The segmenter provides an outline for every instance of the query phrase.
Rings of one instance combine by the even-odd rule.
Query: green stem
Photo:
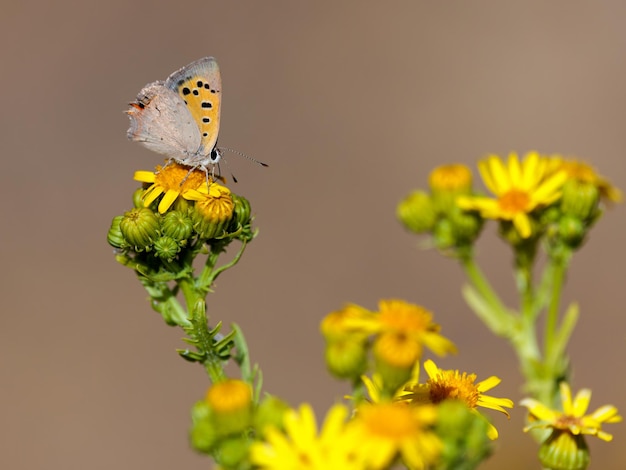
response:
[[[534,301],[534,291],[532,283],[532,274],[529,266],[521,266],[517,268],[516,273],[517,288],[521,298],[520,310],[523,318],[526,318],[530,321],[534,320],[535,316]]]
[[[216,269],[215,268],[219,255],[223,252],[223,247],[220,245],[212,246],[204,267],[196,283],[198,287],[201,291],[206,293],[210,291],[210,288],[213,283],[221,273],[234,266],[238,263],[242,256],[248,243],[243,239],[240,249],[233,259],[228,263]]]
[[[185,299],[185,303],[187,308],[187,312],[192,312],[198,301],[198,300],[202,299],[201,295],[197,292],[193,278],[186,278],[176,281],[181,290]]]
[[[545,330],[545,349],[547,358],[551,358],[553,354],[553,347],[555,343],[555,337],[557,333],[557,324],[560,307],[563,286],[565,279],[565,275],[569,261],[566,257],[554,257],[550,258],[548,270],[550,269],[552,276],[552,280],[551,284],[552,290],[547,312]]]
[[[221,359],[211,353],[203,363],[203,365],[212,383],[216,383],[224,381],[227,377],[224,368],[224,363]]]
[[[215,280],[221,273],[237,264],[241,257],[246,246],[245,240],[233,260],[219,268],[215,269],[219,256],[225,251],[222,242],[211,245],[203,270],[197,278],[189,277],[177,280],[184,297],[188,312],[191,312],[191,325],[185,330],[203,358],[201,361],[210,379],[214,383],[224,380],[226,376],[224,369],[224,361],[215,348],[215,335],[210,331],[206,311],[205,298]]]
[[[213,245],[210,250],[208,254],[206,259],[205,264],[200,274],[197,278],[196,284],[199,288],[208,293],[212,284],[214,279],[213,274],[215,266],[219,257],[223,250],[223,247],[220,245]]]
[[[504,322],[509,320],[508,310],[503,304],[482,272],[471,256],[461,258],[462,265],[468,278],[476,290],[487,303],[491,309],[499,318],[499,322]]]

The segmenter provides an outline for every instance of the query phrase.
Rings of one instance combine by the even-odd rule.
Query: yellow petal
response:
[[[158,212],[162,214],[166,212],[179,195],[180,192],[173,190],[169,189],[165,194],[159,204],[158,208]]]
[[[148,171],[135,171],[133,179],[137,181],[149,183],[154,183],[155,181],[156,176],[154,172]]]

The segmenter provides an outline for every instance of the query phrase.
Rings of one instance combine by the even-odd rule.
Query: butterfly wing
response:
[[[186,161],[181,163],[205,168],[215,161],[210,156],[217,143],[220,121],[221,99],[222,84],[218,65],[214,57],[204,57],[178,70],[170,75],[165,82],[164,86],[178,94],[187,108],[198,128],[200,139],[200,145],[195,156],[190,156]]]
[[[139,143],[156,152],[167,156],[184,164],[188,155],[195,155],[201,144],[200,131],[183,99],[175,92],[160,82],[155,82],[143,88],[137,96],[136,101],[130,104],[130,108],[127,112],[131,123],[127,133],[128,138]]]

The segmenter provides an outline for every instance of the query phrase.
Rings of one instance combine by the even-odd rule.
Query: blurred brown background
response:
[[[129,209],[135,169],[152,169],[162,158],[125,139],[128,120],[122,113],[141,87],[206,54],[219,58],[225,92],[220,143],[271,164],[266,170],[230,154],[229,165],[241,182],[233,189],[251,200],[260,232],[237,268],[223,275],[208,303],[213,319],[239,323],[247,334],[254,360],[263,368],[266,389],[295,403],[312,401],[319,415],[348,390],[325,374],[318,326],[321,317],[349,300],[374,309],[379,298],[400,297],[429,307],[462,352],[438,364],[504,378],[492,395],[521,399],[521,381],[513,354],[503,341],[492,338],[464,304],[459,291],[464,279],[456,263],[424,249],[394,221],[395,204],[410,190],[425,186],[431,168],[450,161],[472,165],[488,152],[540,150],[584,157],[622,189],[626,188],[626,3],[620,1],[486,2],[122,2],[21,2],[10,0],[2,3],[0,18],[2,100],[0,145],[3,161],[0,175],[4,213],[0,247],[3,267],[0,354],[0,468],[15,469],[204,469],[212,465],[187,447],[190,406],[204,394],[208,383],[200,367],[183,362],[175,353],[183,333],[163,325],[131,271],[118,265],[105,239],[111,218]],[[602,220],[571,269],[565,298],[580,300],[583,314],[571,345],[575,388],[593,388],[592,408],[610,402],[626,412],[623,360],[626,351],[624,209],[618,206]],[[533,441],[521,432],[523,413],[518,408],[510,421],[492,414],[501,435],[498,452],[484,468],[538,468]],[[489,227],[480,245],[481,260],[509,303],[514,303],[509,254]],[[625,468],[624,425],[612,425],[616,443],[592,442],[593,468]]]

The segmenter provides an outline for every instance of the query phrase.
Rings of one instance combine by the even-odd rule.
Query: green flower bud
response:
[[[223,468],[231,469],[236,468],[241,468],[240,464],[244,462],[248,456],[249,451],[250,441],[246,436],[239,436],[226,439],[220,443],[219,450],[220,462]],[[243,468],[248,468],[247,466]]]
[[[145,192],[144,188],[139,188],[134,191],[132,198],[133,202],[133,206],[136,208],[142,208],[144,207],[144,203],[143,196]]]
[[[188,213],[193,206],[193,204],[189,201],[181,197],[178,197],[174,202],[172,208],[175,211],[177,211],[184,214],[188,214]]]
[[[560,220],[558,226],[558,233],[560,238],[565,244],[571,248],[578,248],[583,243],[587,230],[583,222],[575,216],[569,215],[564,215]]]
[[[486,418],[477,413],[473,413],[463,401],[451,399],[447,399],[440,403],[438,407],[436,430],[437,435],[441,437],[444,445],[442,454],[440,458],[440,468],[454,469],[459,468],[475,468],[493,452],[493,443],[488,436],[489,425]]]
[[[451,234],[454,239],[454,246],[467,245],[472,243],[479,235],[484,224],[484,220],[475,212],[470,212],[462,211],[460,208],[456,207],[447,213],[450,221]]]
[[[544,226],[548,226],[558,222],[560,218],[562,213],[559,207],[554,206],[550,206],[541,212],[539,223]]]
[[[450,219],[446,218],[441,218],[434,227],[433,233],[433,237],[436,245],[438,249],[446,249],[455,246],[454,228],[453,224]]]
[[[407,229],[415,233],[424,233],[432,230],[437,219],[437,215],[431,199],[429,195],[422,191],[415,191],[401,201],[396,210],[396,216]]]
[[[252,419],[252,390],[249,384],[240,380],[229,379],[224,381],[216,383],[208,389],[206,396],[206,401],[211,408],[213,415],[213,420],[219,435],[224,436],[235,434],[242,432],[250,426]]]
[[[544,468],[548,469],[569,470],[584,470],[588,467],[590,460],[590,453],[583,434],[575,435],[566,430],[559,430],[555,429],[547,440],[541,446],[539,452],[539,458]]]
[[[115,216],[112,221],[111,226],[107,235],[107,240],[110,245],[116,248],[122,249],[127,247],[125,240],[121,231],[120,226],[123,216]]]
[[[160,226],[159,216],[147,208],[135,208],[125,213],[120,223],[120,229],[128,245],[132,247],[136,251],[140,252],[145,250],[149,251],[155,239],[158,238]]]
[[[211,454],[212,451],[217,440],[217,434],[212,423],[208,422],[201,422],[194,425],[190,432],[190,439],[192,447],[199,452],[207,454]]]
[[[527,246],[530,244],[534,243],[541,237],[543,228],[534,218],[530,218],[531,230],[531,235],[527,238],[523,238],[518,230],[512,222],[507,220],[501,220],[499,224],[499,233],[502,238],[513,247]]]
[[[200,192],[196,192],[193,196],[195,203],[194,207],[190,210],[190,214],[194,229],[200,237],[205,239],[218,238],[222,237],[230,223],[233,216],[234,203],[229,189],[216,183],[212,183],[208,190],[208,194],[204,194]]]
[[[563,187],[561,203],[562,213],[576,217],[583,221],[594,219],[597,211],[600,198],[600,193],[598,187],[591,183],[574,179],[567,181]]]
[[[226,233],[226,229],[229,221],[226,222],[217,220],[213,220],[206,218],[198,212],[192,211],[190,215],[192,220],[194,229],[199,236],[204,239],[217,239],[222,237]]]
[[[360,335],[346,336],[341,339],[336,339],[328,342],[325,351],[325,361],[329,372],[339,379],[355,379],[361,376],[367,370],[367,353],[366,340]]]
[[[190,217],[183,212],[177,210],[173,210],[166,213],[163,219],[162,226],[162,233],[167,236],[179,242],[183,240],[187,240],[192,235],[193,229],[193,224]]]
[[[420,344],[408,335],[395,332],[381,333],[375,340],[373,349],[375,360],[375,368],[377,373],[381,376],[385,389],[392,393],[408,381],[416,364],[421,357],[422,349]]]
[[[177,255],[180,250],[180,247],[176,240],[168,236],[160,236],[154,243],[154,255],[159,258],[170,261]]]
[[[234,204],[233,223],[245,227],[251,223],[251,207],[249,201],[244,197],[235,194],[231,194]]]
[[[217,439],[217,434],[212,419],[212,413],[209,406],[206,402],[202,401],[195,404],[192,410],[192,427],[190,433],[191,444],[194,449],[200,452],[208,454],[212,451]]]
[[[284,427],[284,415],[290,408],[287,403],[274,396],[267,396],[258,407],[254,415],[254,428],[261,432],[268,426],[273,426],[274,428],[282,430]]]

